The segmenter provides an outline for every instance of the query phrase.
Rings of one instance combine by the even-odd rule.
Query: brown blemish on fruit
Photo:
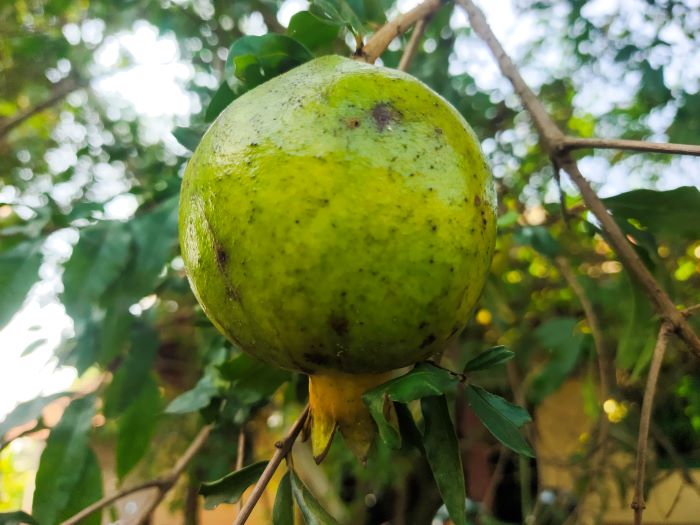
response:
[[[326,355],[314,352],[303,353],[303,358],[308,362],[318,366],[323,367],[329,365],[331,362],[330,358]]]
[[[347,127],[352,129],[357,128],[360,126],[360,120],[357,118],[351,118],[346,121],[346,123]]]
[[[481,199],[477,194],[474,199],[474,202],[476,206],[480,206],[482,201],[481,200]]]
[[[428,346],[434,342],[435,342],[436,338],[437,337],[433,334],[429,334],[422,342],[420,346],[421,350],[422,349]]]
[[[342,336],[347,334],[349,330],[349,321],[346,317],[342,316],[333,315],[329,318],[328,322],[330,326],[337,335]]]
[[[372,116],[379,131],[383,131],[390,126],[392,122],[399,122],[402,118],[402,114],[389,103],[382,102],[375,105],[372,110]]]

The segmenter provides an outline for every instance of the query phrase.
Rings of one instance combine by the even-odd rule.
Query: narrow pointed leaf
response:
[[[486,427],[493,435],[497,439],[506,446],[516,452],[525,456],[534,457],[534,453],[532,449],[508,415],[513,415],[508,411],[503,409],[503,406],[494,403],[492,398],[484,395],[485,390],[469,385],[466,390],[467,399],[469,404]]]
[[[273,525],[294,525],[294,513],[291,484],[290,473],[286,472],[280,481],[275,499],[273,508],[272,521]]]
[[[491,368],[512,359],[515,354],[507,349],[503,346],[497,346],[483,352],[466,363],[464,371],[469,372]]]
[[[103,494],[102,477],[102,471],[95,453],[90,449],[88,449],[86,458],[77,484],[59,518],[60,523],[66,520],[88,506],[102,498]],[[100,525],[102,521],[101,513],[96,512],[80,520],[80,525]]]
[[[448,371],[427,363],[421,363],[407,374],[392,380],[371,390],[363,395],[363,399],[377,425],[380,437],[390,448],[398,449],[401,445],[401,437],[397,423],[387,419],[385,410],[387,402],[394,401],[401,403],[407,403],[428,396],[439,395],[454,387],[459,380]]]
[[[240,498],[247,488],[253,484],[259,479],[268,463],[267,461],[261,461],[245,467],[240,470],[231,473],[218,480],[210,482],[203,483],[199,490],[199,494],[205,497],[204,507],[209,510],[216,508],[220,503],[236,503]]]
[[[298,477],[294,472],[290,471],[292,490],[295,499],[302,512],[306,525],[338,525],[337,521],[324,509],[315,497]]]
[[[46,524],[56,523],[68,505],[74,492],[78,489],[85,463],[89,461],[88,434],[91,428],[95,405],[93,396],[88,396],[73,401],[67,408],[58,424],[52,429],[41,457],[36,479],[36,486],[33,502],[33,516],[40,522]]]
[[[39,280],[38,271],[42,261],[42,255],[40,250],[43,239],[37,239],[18,244],[7,250],[0,252],[0,294],[0,329],[10,320],[22,305],[26,296],[33,284]]]
[[[47,396],[43,396],[26,402],[21,403],[14,408],[5,418],[0,424],[0,439],[12,429],[16,427],[38,418],[41,414],[43,409],[49,404],[59,398],[70,394],[62,392]]]
[[[466,495],[462,463],[460,458],[459,445],[452,420],[450,416],[446,397],[441,395],[422,398],[421,404],[425,425],[423,440],[426,456],[438,488],[450,516],[455,525],[466,525],[465,503]]]

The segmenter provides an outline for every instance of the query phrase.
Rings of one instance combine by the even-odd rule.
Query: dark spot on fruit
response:
[[[430,324],[426,321],[422,321],[419,326],[419,330],[420,328],[421,330],[427,327]]]
[[[360,126],[360,120],[357,118],[351,118],[346,121],[346,123],[347,127],[352,129],[357,128]]]
[[[249,145],[252,147],[257,147],[258,145],[258,143],[257,142],[253,142]]]
[[[481,200],[479,196],[478,195],[474,197],[474,202],[476,206],[480,206],[481,204]]]
[[[329,318],[328,322],[330,326],[337,335],[342,336],[347,334],[349,330],[349,320],[343,316],[333,315]]]
[[[323,354],[318,353],[314,352],[310,352],[308,353],[304,353],[303,356],[306,361],[318,366],[325,366],[329,365],[331,361],[329,357]]]
[[[459,328],[459,326],[455,325],[452,329],[450,333],[450,337],[454,335],[458,332]]]
[[[437,135],[441,135],[443,134],[443,130],[441,128],[437,127],[435,128],[435,132]]]
[[[402,119],[402,114],[389,103],[382,102],[375,105],[372,110],[372,117],[379,131],[383,131],[390,126],[392,122],[397,122]]]
[[[433,334],[429,334],[422,342],[420,346],[421,350],[422,349],[428,346],[434,342],[435,342],[436,338],[437,337]]]
[[[226,265],[227,259],[228,259],[228,255],[224,248],[217,243],[216,250],[215,249],[216,253],[217,264],[218,264],[220,268]]]

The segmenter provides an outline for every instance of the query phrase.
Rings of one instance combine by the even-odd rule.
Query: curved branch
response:
[[[648,440],[654,397],[662,362],[668,342],[668,336],[670,332],[670,327],[668,323],[664,322],[661,327],[653,354],[644,394],[640,420],[640,424],[637,447],[636,471],[634,495],[631,506],[634,511],[634,525],[641,525],[643,511],[645,507],[645,503],[643,494]]]
[[[412,34],[398,65],[397,69],[406,72],[419,47],[421,39],[427,26],[429,17],[426,17],[419,20],[416,24]]]
[[[85,87],[83,84],[75,80],[67,80],[62,83],[57,85],[53,94],[43,101],[32,107],[20,112],[6,119],[0,119],[0,139],[4,138],[12,130],[33,116],[51,107],[64,99],[65,97],[81,88]]]
[[[173,487],[191,460],[196,455],[206,442],[213,427],[211,424],[203,427],[173,468],[166,476],[145,482],[135,486],[124,489],[112,495],[106,497],[88,506],[67,520],[61,523],[61,525],[77,525],[84,519],[91,514],[107,506],[116,501],[133,493],[152,488],[158,488],[159,492],[158,495],[150,505],[146,512],[141,517],[141,522],[151,513],[160,502],[168,491]]]
[[[569,176],[579,189],[583,200],[588,208],[597,218],[609,243],[615,250],[623,264],[642,286],[654,305],[657,312],[666,322],[670,323],[675,331],[693,353],[700,359],[700,339],[688,323],[684,315],[675,307],[674,303],[651,274],[588,181],[581,173],[574,159],[565,152],[561,153],[561,145],[566,143],[566,137],[549,115],[543,105],[525,82],[515,65],[505,51],[490,27],[481,11],[472,0],[456,0],[466,10],[473,29],[485,42],[494,56],[502,73],[511,83],[515,91],[520,97],[525,109],[530,115],[537,129],[542,147]]]
[[[676,154],[696,156],[700,156],[700,145],[679,144],[671,143],[660,143],[636,140],[616,139],[594,138],[581,138],[566,136],[559,146],[560,153],[564,153],[571,150],[588,148],[597,149],[613,149],[640,152]]]
[[[269,482],[282,461],[289,453],[296,439],[301,432],[303,428],[309,413],[309,406],[307,405],[290,429],[285,437],[282,441],[275,444],[276,450],[252,491],[249,497],[234,520],[233,525],[242,525],[246,522]]]
[[[393,39],[405,32],[420,20],[425,18],[431,15],[440,8],[442,4],[442,0],[425,0],[425,1],[406,13],[400,15],[380,28],[358,52],[357,58],[365,61],[371,64],[385,51]]]

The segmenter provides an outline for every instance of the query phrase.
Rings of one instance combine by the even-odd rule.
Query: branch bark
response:
[[[371,64],[385,51],[393,39],[405,32],[420,20],[430,16],[442,6],[442,0],[425,0],[425,1],[406,13],[400,15],[393,20],[387,23],[379,29],[357,53],[357,58]]]
[[[133,493],[152,488],[158,488],[158,495],[151,503],[139,519],[138,523],[143,523],[162,500],[167,493],[175,484],[180,477],[191,460],[196,455],[206,442],[213,427],[211,424],[203,427],[172,469],[166,476],[145,482],[135,486],[124,489],[112,495],[106,497],[92,504],[65,521],[60,525],[77,525],[86,517],[120,499]]]
[[[308,404],[282,441],[275,444],[276,450],[244,505],[234,520],[233,525],[242,525],[246,522],[269,482],[282,461],[289,453],[296,439],[301,432],[303,428],[309,413]]]
[[[0,120],[0,139],[2,139],[15,128],[33,116],[51,107],[64,99],[65,97],[85,86],[76,80],[71,79],[63,82],[55,86],[55,91],[48,98],[34,106],[22,111],[18,112],[11,117]]]
[[[688,155],[695,156],[700,156],[700,145],[679,144],[671,143],[659,143],[644,141],[620,139],[592,138],[581,138],[566,136],[560,147],[560,153],[564,153],[572,150],[589,148],[596,149],[614,149],[641,152]]]
[[[416,24],[412,34],[398,65],[397,69],[406,72],[416,53],[417,52],[426,27],[428,22],[428,16],[419,20]]]
[[[645,507],[644,494],[643,495],[647,452],[648,439],[654,398],[662,362],[666,350],[671,329],[669,323],[664,322],[661,326],[653,354],[644,394],[640,420],[640,424],[637,447],[636,471],[634,495],[631,506],[634,511],[634,525],[641,525],[643,512]]]
[[[657,312],[674,330],[696,356],[700,359],[700,339],[687,322],[684,315],[677,309],[670,298],[653,277],[589,183],[581,173],[574,159],[560,148],[567,143],[567,138],[548,114],[544,106],[525,82],[514,63],[507,54],[488,24],[481,10],[474,4],[473,0],[456,0],[466,10],[474,32],[480,36],[490,49],[496,60],[503,75],[510,81],[532,119],[540,137],[541,145],[555,163],[567,173],[578,188],[585,203],[600,223],[608,241],[615,250],[624,266],[640,283],[651,300]]]

